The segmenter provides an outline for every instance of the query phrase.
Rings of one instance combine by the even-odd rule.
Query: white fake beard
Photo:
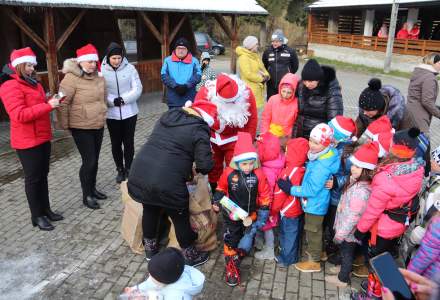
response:
[[[216,105],[218,113],[218,118],[222,127],[227,126],[243,128],[247,123],[251,114],[249,111],[250,102],[248,101],[249,97],[249,91],[246,87],[245,83],[239,79],[235,79],[238,85],[238,94],[241,96],[233,102],[226,102],[216,96],[215,81],[209,82],[205,85],[208,89],[208,93],[210,101]]]

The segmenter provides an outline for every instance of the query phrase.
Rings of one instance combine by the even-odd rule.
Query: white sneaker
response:
[[[341,268],[341,266],[339,265],[335,266],[332,266],[328,268],[328,274],[335,275],[339,273]]]
[[[261,260],[274,260],[275,258],[274,252],[274,248],[272,248],[264,246],[262,250],[257,252],[255,252],[254,257]]]

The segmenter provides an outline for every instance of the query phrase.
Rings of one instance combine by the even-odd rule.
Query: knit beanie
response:
[[[179,46],[181,46],[186,47],[189,51],[190,45],[187,39],[186,39],[182,37],[181,37],[177,39],[174,45],[174,50]]]
[[[258,41],[257,37],[253,36],[247,36],[243,41],[243,47],[244,47],[249,50],[250,50],[255,47],[258,43]]]
[[[123,51],[124,53],[122,46],[114,42],[111,42],[107,49],[106,54],[107,58],[108,58],[114,55],[118,55],[123,56]]]
[[[420,130],[414,127],[409,129],[399,131],[394,134],[393,139],[393,143],[391,147],[390,152],[394,155],[400,158],[412,158],[414,155],[417,147],[419,143],[418,138]]]
[[[317,142],[326,147],[330,145],[333,140],[333,129],[328,125],[324,123],[320,123],[314,127],[310,133],[310,138]]]
[[[285,136],[285,133],[282,126],[274,123],[271,123],[270,125],[269,132],[275,136],[277,137],[281,137]]]
[[[285,37],[283,32],[281,31],[283,30],[278,29],[273,32],[271,37],[271,41],[275,41],[276,40],[281,42],[284,43]]]
[[[180,250],[172,247],[169,247],[157,254],[152,257],[148,264],[148,271],[151,276],[160,283],[169,284],[176,282],[181,276],[184,270],[185,260],[183,255]]]
[[[311,59],[307,61],[307,62],[304,66],[301,74],[302,80],[313,81],[318,81],[323,79],[324,75],[324,73],[321,67],[318,62],[315,59]]]
[[[382,86],[380,79],[372,78],[368,83],[368,87],[363,90],[360,95],[359,100],[359,107],[366,111],[383,110],[385,106],[385,101],[384,97],[380,91],[380,89]]]

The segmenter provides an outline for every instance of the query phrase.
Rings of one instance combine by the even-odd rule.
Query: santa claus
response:
[[[224,164],[228,166],[232,158],[238,131],[249,132],[254,140],[255,139],[258,120],[258,115],[255,98],[252,92],[241,79],[234,75],[230,74],[220,73],[215,81],[207,81],[197,94],[194,101],[205,100],[211,101],[217,106],[218,116],[218,121],[211,129],[211,142],[213,153],[214,162],[215,162],[213,170],[209,174],[209,181],[212,189],[214,190],[224,168]]]

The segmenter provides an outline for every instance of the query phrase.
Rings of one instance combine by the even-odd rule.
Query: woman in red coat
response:
[[[52,98],[47,100],[42,86],[35,78],[36,73],[34,68],[37,63],[36,57],[30,47],[14,50],[11,54],[11,63],[3,68],[3,72],[9,75],[8,80],[0,86],[0,95],[10,119],[10,135],[11,145],[16,151],[22,165],[25,177],[25,190],[31,213],[33,227],[37,226],[42,230],[53,230],[54,226],[49,221],[63,220],[62,216],[53,212],[50,208],[47,175],[48,177],[51,148],[51,134],[50,112],[59,105],[59,100]]]

